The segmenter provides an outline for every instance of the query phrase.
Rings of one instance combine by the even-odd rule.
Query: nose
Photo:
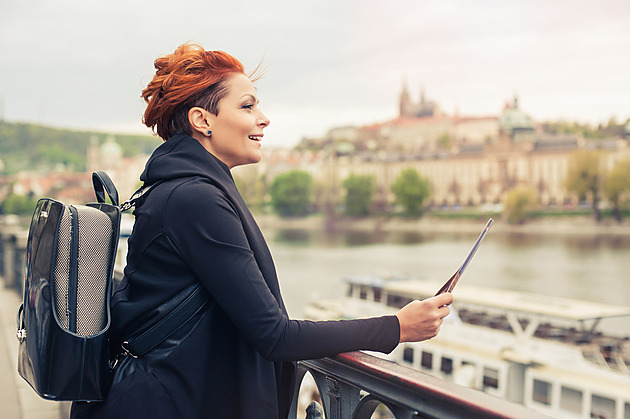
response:
[[[263,128],[267,127],[270,123],[270,121],[268,117],[261,111],[260,113],[259,111],[258,124],[259,126]]]

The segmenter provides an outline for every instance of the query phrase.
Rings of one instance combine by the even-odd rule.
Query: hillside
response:
[[[0,174],[11,174],[23,170],[45,170],[62,165],[69,171],[84,171],[86,166],[87,150],[93,138],[101,145],[109,133],[85,131],[76,131],[26,123],[16,123],[0,121]],[[124,157],[143,153],[148,154],[162,142],[159,138],[148,135],[129,135],[115,134],[116,141],[122,148]]]

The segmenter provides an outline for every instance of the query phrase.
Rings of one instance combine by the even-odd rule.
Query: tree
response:
[[[603,190],[604,195],[612,205],[614,215],[616,220],[620,222],[622,218],[621,211],[621,206],[623,203],[623,198],[629,194],[630,194],[630,157],[617,162],[611,171],[607,175],[605,179]]]
[[[504,202],[504,214],[510,224],[520,224],[525,221],[528,212],[537,208],[539,203],[537,194],[535,188],[524,186],[518,186],[509,190],[506,195]]]
[[[0,169],[0,173],[12,174],[24,170],[31,170],[38,169],[47,170],[62,165],[74,171],[85,171],[87,151],[93,136],[103,137],[105,133],[99,133],[83,131],[74,131],[39,125],[20,123],[13,123],[0,120],[0,154],[5,164],[4,168]],[[162,142],[154,136],[142,135],[125,135],[117,134],[116,138],[123,150],[124,156],[131,156],[139,154],[148,154]]]
[[[342,185],[346,189],[345,206],[345,214],[350,215],[359,216],[368,214],[374,196],[376,185],[374,176],[370,175],[361,175],[351,174],[344,180]]]
[[[6,198],[0,205],[0,212],[3,214],[28,215],[32,215],[35,208],[38,202],[32,198],[28,196],[11,193]]]
[[[271,184],[270,189],[271,200],[272,206],[277,213],[282,216],[305,216],[312,202],[313,188],[313,178],[308,172],[294,170],[277,176]]]
[[[395,202],[403,207],[408,215],[418,215],[421,213],[423,201],[430,196],[430,191],[428,179],[421,177],[415,169],[410,168],[402,171],[391,186],[391,190],[395,196]]]
[[[580,200],[586,199],[590,199],[595,218],[598,222],[602,219],[599,207],[600,196],[603,173],[600,163],[601,157],[601,152],[594,150],[588,150],[583,149],[573,152],[569,159],[569,163],[565,185],[568,191],[577,194]]]

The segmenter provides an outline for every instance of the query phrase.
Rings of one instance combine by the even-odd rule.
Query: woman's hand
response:
[[[400,327],[400,342],[412,342],[421,341],[435,337],[438,333],[443,320],[450,312],[448,305],[452,304],[453,300],[452,294],[447,292],[421,301],[417,300],[411,302],[401,309],[396,315],[399,321]]]

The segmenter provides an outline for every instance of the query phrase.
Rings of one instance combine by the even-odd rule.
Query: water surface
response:
[[[344,288],[341,280],[345,275],[382,274],[447,280],[463,261],[477,237],[477,233],[405,233],[335,232],[292,230],[266,230],[265,234],[274,257],[284,297],[291,316],[300,317],[304,306],[312,299],[342,296]],[[461,280],[470,284],[630,306],[630,235],[565,235],[508,233],[490,231]]]

